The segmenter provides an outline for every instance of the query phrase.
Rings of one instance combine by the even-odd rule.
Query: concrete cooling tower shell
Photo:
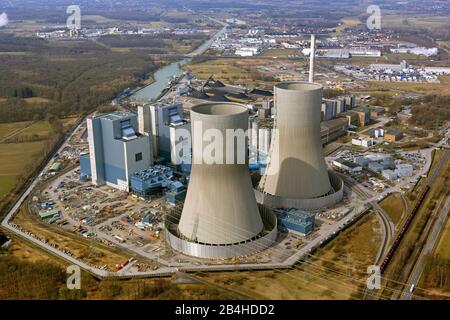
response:
[[[322,146],[320,134],[321,109],[323,88],[320,84],[305,82],[284,82],[275,85],[274,94],[274,99],[277,115],[275,126],[276,130],[273,135],[270,154],[270,161],[265,174],[260,181],[259,188],[267,198],[294,199],[319,199],[335,193],[336,189],[341,189],[340,181],[336,181],[335,177],[330,177],[322,152]],[[272,206],[293,207],[309,209],[315,209],[316,206],[320,207],[321,203],[313,204],[309,201],[307,205],[299,201],[268,201],[261,201]],[[333,187],[330,179],[336,182]],[[257,193],[258,203],[261,196]]]
[[[191,120],[193,136],[193,163],[187,195],[179,226],[180,233],[189,240],[212,244],[230,244],[248,240],[258,235],[263,229],[263,225],[254,194],[248,169],[247,142],[242,150],[238,150],[239,144],[235,142],[233,150],[226,150],[227,129],[235,130],[240,128],[245,135],[248,124],[248,112],[247,108],[237,104],[214,103],[194,106],[191,111]],[[217,129],[223,138],[223,153],[220,159],[215,159],[218,164],[206,164],[203,158],[203,152],[211,142],[202,140],[205,131]],[[238,152],[244,152],[244,162],[236,165]],[[233,152],[234,160],[227,163],[226,152]]]
[[[166,238],[173,248],[188,255],[206,258],[227,258],[251,254],[268,247],[275,241],[277,234],[276,218],[271,211],[262,211],[256,201],[248,168],[247,139],[246,132],[248,125],[248,111],[245,106],[233,103],[207,103],[192,107],[191,118],[193,153],[193,162],[188,190],[181,216],[170,214],[166,220]],[[212,141],[205,138],[211,130],[223,137],[223,153],[219,158],[214,151],[216,163],[207,164],[203,155]],[[227,148],[227,129],[240,130],[244,137],[242,145],[234,141],[233,148]],[[226,155],[231,151],[235,153],[232,162]],[[243,152],[243,157],[238,158],[238,154]]]

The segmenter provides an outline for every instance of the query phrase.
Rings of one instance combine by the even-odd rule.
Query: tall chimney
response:
[[[311,36],[311,40],[310,59],[310,63],[309,78],[309,82],[314,82],[314,72],[315,54],[315,45],[316,39],[314,34],[312,34]]]

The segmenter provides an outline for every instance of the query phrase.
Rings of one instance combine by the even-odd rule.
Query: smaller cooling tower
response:
[[[192,168],[188,190],[181,216],[171,215],[166,222],[166,238],[173,248],[186,254],[199,257],[210,258],[225,258],[245,255],[262,250],[270,245],[276,238],[276,219],[271,211],[261,210],[256,201],[248,168],[247,138],[248,118],[248,111],[245,106],[233,103],[207,103],[192,107],[191,118],[193,153],[193,159]],[[221,136],[223,140],[222,147],[212,152],[210,148],[212,141]],[[204,156],[214,154],[214,164]],[[213,140],[210,135],[215,135]]]
[[[322,86],[316,83],[300,82],[284,82],[275,85],[274,99],[277,115],[270,153],[270,160],[265,174],[261,179],[259,187],[262,195],[257,192],[258,201],[276,207],[292,207],[306,209],[314,209],[327,206],[342,198],[342,183],[338,178],[328,171],[322,152],[322,148],[320,127],[322,95]]]

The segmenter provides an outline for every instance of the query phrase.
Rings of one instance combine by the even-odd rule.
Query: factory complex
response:
[[[369,97],[356,97],[350,94],[324,99],[323,86],[314,81],[314,55],[311,55],[310,81],[286,81],[275,83],[273,91],[225,84],[210,77],[199,85],[186,73],[179,78],[177,84],[163,95],[165,99],[128,106],[117,98],[118,112],[92,114],[80,125],[41,177],[44,182],[33,192],[30,210],[40,221],[114,248],[123,249],[133,253],[134,262],[92,267],[109,272],[165,273],[166,268],[192,268],[224,270],[282,267],[290,267],[305,254],[323,245],[370,209],[370,205],[360,199],[360,195],[344,187],[344,177],[350,177],[361,183],[369,192],[381,192],[397,182],[407,183],[416,169],[423,168],[424,155],[407,153],[397,158],[378,152],[374,148],[403,139],[403,132],[395,128],[387,130],[382,126],[390,119],[384,116],[385,108],[368,106]],[[348,135],[351,140],[326,153],[323,146]],[[65,250],[78,259],[83,259],[78,253]],[[315,52],[315,39],[313,35],[310,49]]]

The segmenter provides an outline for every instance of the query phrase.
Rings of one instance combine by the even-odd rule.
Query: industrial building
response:
[[[146,169],[153,164],[150,147],[151,144],[149,136],[140,134],[138,131],[137,118],[135,114],[124,112],[118,112],[110,114],[97,116],[87,119],[89,154],[85,154],[80,157],[81,174],[87,176],[91,176],[93,185],[101,185],[105,184],[129,192],[130,178],[133,173]]]
[[[222,147],[224,152],[217,154],[220,158],[209,164],[205,163],[203,150],[211,143],[203,140],[204,132],[211,129],[217,130],[222,133],[222,137],[226,137],[226,130],[241,130],[246,131],[248,126],[248,111],[245,106],[234,103],[207,103],[194,106],[191,110],[191,115],[193,138],[193,156],[192,169],[186,199],[181,215],[174,213],[170,214],[166,220],[166,239],[173,249],[188,255],[204,258],[229,258],[251,254],[262,250],[272,245],[277,236],[277,226],[276,217],[271,210],[257,204],[253,191],[248,166],[247,141],[244,136],[244,146],[233,142],[232,149],[228,149],[225,142]],[[245,155],[244,163],[240,163],[237,158],[243,151]],[[233,151],[233,160],[230,164],[228,153]]]
[[[409,164],[397,164],[396,167],[395,171],[398,176],[401,177],[411,177],[413,174],[413,166]]]
[[[340,137],[347,134],[349,127],[347,119],[343,118],[338,118],[326,121],[322,121],[320,124],[321,128],[321,138],[322,144],[325,144],[335,140]]]
[[[359,125],[363,127],[369,124],[370,122],[370,110],[368,107],[364,106],[360,106],[352,110],[352,111],[357,113],[358,115]]]
[[[402,131],[395,129],[394,130],[390,130],[385,133],[384,138],[385,141],[394,142],[401,140],[403,138],[403,134]]]
[[[383,137],[384,135],[385,130],[381,128],[372,128],[370,129],[359,133],[360,136],[367,138],[376,138]]]
[[[373,138],[368,139],[360,138],[353,138],[351,142],[352,142],[352,146],[353,145],[359,146],[367,148],[373,145],[374,143]]]
[[[189,137],[190,127],[190,123],[183,119],[183,108],[181,103],[177,102],[175,103],[162,103],[139,106],[138,111],[139,133],[150,136],[152,140],[152,153],[156,162],[160,163],[169,162],[177,165],[181,164],[182,157],[190,156],[191,151],[190,148],[191,143]]]
[[[278,222],[280,226],[294,232],[299,233],[302,235],[308,235],[313,231],[315,223],[315,215],[316,214],[300,210],[293,209],[289,210],[283,211],[278,215]]]
[[[166,187],[172,182],[173,175],[173,171],[171,168],[161,165],[154,165],[154,166],[135,173],[131,175],[130,182],[130,188],[132,192],[141,195],[149,195],[157,192]]]
[[[359,165],[353,162],[339,158],[335,160],[333,160],[333,165],[345,171],[353,173],[362,171],[362,166]]]
[[[183,201],[185,200],[187,189],[185,185],[179,181],[173,181],[169,184],[168,188],[165,193],[165,197],[167,202],[172,205],[176,205],[178,202]]]
[[[384,178],[390,180],[396,180],[398,177],[397,173],[394,171],[390,169],[385,169],[387,170],[382,170],[382,172],[381,173]]]
[[[385,114],[385,108],[377,106],[370,108],[370,117],[373,118],[377,118]]]
[[[320,109],[322,101],[322,86],[316,83],[300,82],[286,82],[275,85],[275,106],[277,110],[276,128],[278,132],[272,139],[269,164],[256,192],[258,202],[274,207],[292,207],[302,209],[314,209],[326,207],[336,203],[342,199],[343,193],[342,181],[332,173],[328,171],[322,152],[320,121],[321,120]]]

